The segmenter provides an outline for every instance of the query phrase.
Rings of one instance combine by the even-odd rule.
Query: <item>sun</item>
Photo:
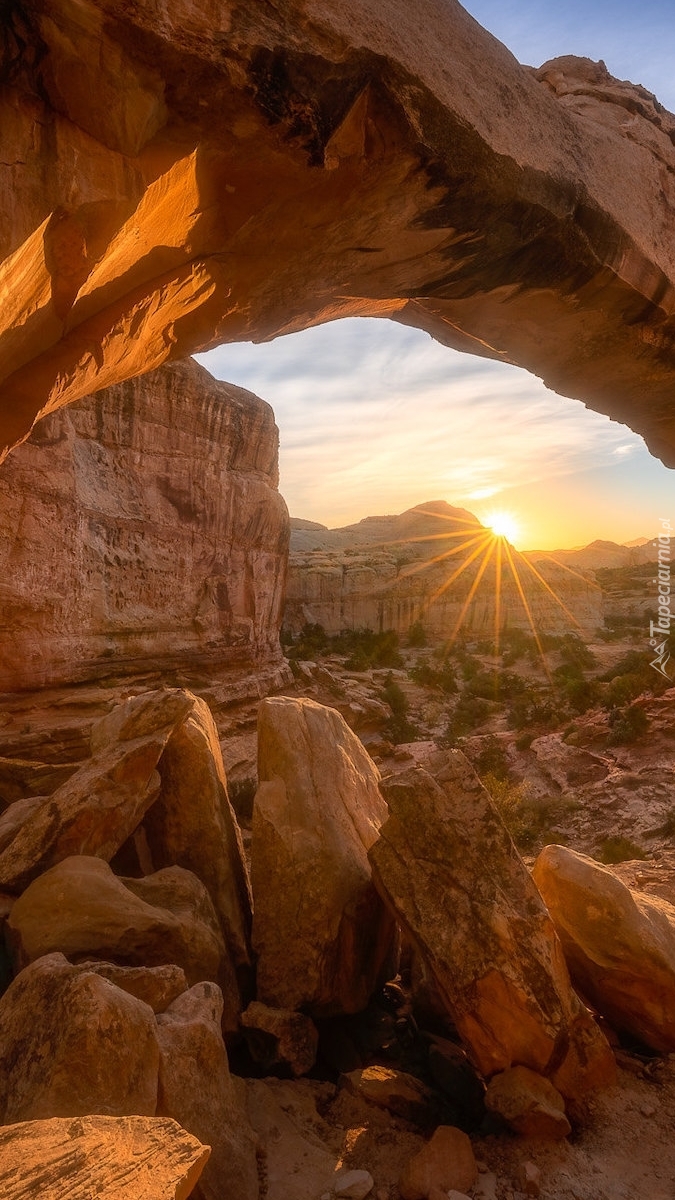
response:
[[[518,521],[512,514],[502,511],[496,511],[489,515],[486,520],[486,524],[495,536],[507,539],[511,544],[515,544],[519,537],[520,533],[520,527]]]

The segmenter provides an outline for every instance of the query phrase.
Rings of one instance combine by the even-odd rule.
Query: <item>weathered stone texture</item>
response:
[[[314,1017],[364,1009],[390,956],[395,939],[394,922],[374,889],[367,855],[386,816],[386,806],[378,790],[379,773],[363,747],[338,712],[309,700],[280,697],[263,700],[259,710],[259,787],[254,804],[251,854],[254,902],[253,947],[258,956],[257,977],[258,999],[276,1008],[302,1009]]]
[[[438,784],[422,767],[409,769],[384,781],[382,786],[391,814],[369,854],[374,880],[424,958],[440,999],[465,1043],[476,1066],[487,1078],[517,1063],[547,1075],[565,1096],[577,1096],[614,1078],[614,1060],[606,1040],[573,991],[558,938],[544,904],[485,789],[460,751],[450,751]]]
[[[278,638],[286,565],[289,517],[277,487],[277,431],[270,406],[242,389],[218,382],[194,362],[177,364],[106,390],[40,422],[29,441],[8,458],[0,472],[0,692],[175,668],[272,672],[282,662]]]
[[[142,1116],[120,1117],[86,1115],[78,1119],[60,1118],[18,1123],[0,1130],[0,1193],[26,1200],[77,1200],[140,1200],[184,1200],[191,1195],[210,1154],[209,1148],[190,1135],[173,1120]]]
[[[593,860],[564,847],[552,845],[543,849],[532,870],[534,879],[546,903],[559,936],[573,980],[585,998],[603,1014],[617,1030],[627,1033],[659,1052],[675,1052],[675,906],[659,896],[642,894],[628,887],[608,869]]]
[[[566,57],[535,72],[521,65],[453,0],[357,0],[269,4],[138,5],[129,0],[35,0],[11,12],[4,43],[3,160],[0,191],[2,446],[24,437],[36,415],[218,342],[264,339],[341,316],[387,316],[427,330],[449,346],[525,366],[554,388],[632,425],[667,462],[675,462],[672,210],[675,202],[673,120],[643,87],[618,83],[601,64]]]

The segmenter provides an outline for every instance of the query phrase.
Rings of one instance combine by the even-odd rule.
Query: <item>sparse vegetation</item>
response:
[[[422,623],[419,619],[409,629],[407,637],[407,645],[412,648],[424,648],[427,644],[427,633]]]
[[[410,721],[408,715],[410,706],[407,697],[398,683],[389,674],[381,691],[381,697],[389,706],[392,712],[392,716],[387,723],[384,733],[393,744],[399,744],[412,741],[418,736],[418,730],[414,723]]]
[[[456,744],[458,738],[466,735],[479,726],[485,721],[491,710],[491,705],[487,701],[464,691],[460,696],[449,718],[442,740],[448,745],[452,746]]]
[[[389,630],[378,633],[368,629],[356,630],[344,630],[335,635],[328,635],[321,624],[306,624],[298,636],[283,633],[282,642],[286,655],[291,660],[313,659],[331,654],[346,656],[346,667],[350,670],[359,671],[377,667],[402,668],[403,662],[399,648],[399,637],[395,631]]]
[[[602,840],[598,848],[597,855],[598,860],[607,865],[613,865],[626,861],[647,859],[648,855],[641,846],[625,837],[619,836],[611,836]]]
[[[610,725],[611,729],[608,739],[608,746],[625,745],[631,744],[638,740],[646,731],[649,723],[647,715],[643,708],[633,703],[627,708],[614,710],[610,715]]]
[[[525,852],[535,850],[552,841],[560,843],[567,840],[553,827],[578,806],[573,800],[549,796],[535,798],[531,794],[527,784],[523,782],[515,783],[489,772],[481,778],[518,849]]]
[[[410,669],[409,674],[412,680],[422,686],[438,688],[446,694],[455,694],[458,689],[455,670],[446,659],[440,668],[433,668],[429,662],[420,663]]]

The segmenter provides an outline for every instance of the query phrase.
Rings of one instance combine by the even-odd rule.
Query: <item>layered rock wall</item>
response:
[[[270,406],[250,393],[216,380],[190,360],[113,387],[45,418],[0,468],[0,690],[8,691],[129,674],[178,670],[246,673],[271,671],[282,662],[278,638],[288,544],[288,515],[277,489],[277,431]]]
[[[470,513],[438,501],[420,505],[397,516],[372,517],[336,531],[293,518],[284,624],[289,632],[297,633],[307,624],[319,623],[330,635],[345,629],[395,630],[403,634],[419,620],[433,637],[450,637],[461,627],[483,637],[491,637],[497,628],[518,628],[555,633],[581,631],[592,633],[603,623],[602,594],[593,577],[547,560],[534,563],[494,536]]]

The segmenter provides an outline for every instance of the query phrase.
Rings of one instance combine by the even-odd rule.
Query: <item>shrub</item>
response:
[[[422,648],[427,646],[427,636],[426,631],[421,621],[417,620],[409,629],[407,637],[407,646],[414,648]]]
[[[610,714],[610,721],[611,731],[608,738],[608,746],[631,744],[636,741],[646,732],[649,723],[647,715],[643,708],[634,704],[627,708],[616,710]]]
[[[415,682],[423,686],[438,688],[446,694],[452,694],[458,691],[454,670],[446,660],[440,669],[436,669],[427,662],[421,663],[409,670],[409,676]]]
[[[464,691],[460,696],[450,717],[442,740],[450,745],[454,745],[457,739],[470,732],[482,724],[490,713],[490,706],[487,701]]]
[[[515,740],[515,746],[517,750],[522,751],[529,750],[534,739],[533,735],[529,732],[525,732],[520,734]]]
[[[477,772],[481,775],[491,774],[498,780],[508,780],[510,772],[508,757],[503,744],[495,735],[489,735],[485,740],[473,764]]]
[[[553,836],[552,829],[564,816],[580,806],[574,799],[547,796],[535,798],[530,795],[526,782],[514,783],[497,777],[489,772],[482,780],[518,849],[526,852],[550,842]],[[559,833],[554,836],[557,842],[562,841]]]
[[[380,694],[382,699],[388,704],[392,712],[392,717],[387,721],[384,731],[386,737],[395,744],[399,744],[412,741],[418,736],[418,729],[408,718],[409,702],[403,690],[390,675],[386,680]]]
[[[630,839],[620,836],[610,836],[600,843],[597,857],[602,864],[610,865],[637,859],[644,860],[648,857],[644,849]]]

